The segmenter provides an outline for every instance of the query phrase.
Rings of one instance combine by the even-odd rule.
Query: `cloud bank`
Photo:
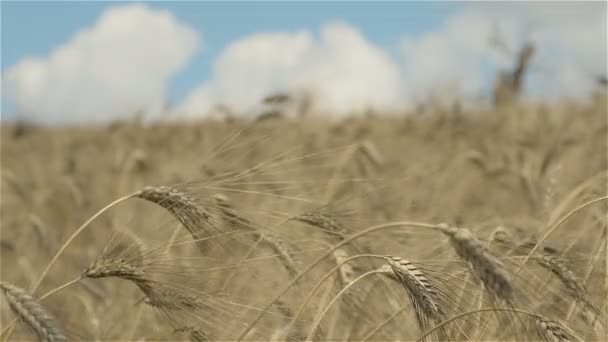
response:
[[[488,98],[497,71],[512,68],[516,50],[527,41],[534,42],[536,50],[526,82],[525,93],[534,98],[550,99],[560,96],[583,98],[594,86],[594,76],[606,75],[606,3],[528,3],[490,3],[470,3],[454,12],[432,31],[405,36],[392,47],[380,47],[368,39],[354,26],[338,21],[326,23],[317,31],[270,32],[250,34],[228,44],[214,60],[211,79],[201,83],[173,108],[174,113],[197,117],[203,116],[220,103],[239,113],[253,113],[263,97],[278,92],[313,95],[316,110],[334,115],[360,113],[369,108],[386,111],[406,108],[434,93],[462,96],[466,99]],[[3,73],[3,95],[30,119],[67,122],[103,121],[142,109],[158,115],[165,105],[169,79],[190,61],[200,44],[199,34],[166,11],[151,9],[143,5],[128,5],[109,8],[93,27],[82,31],[47,57],[24,59]],[[490,43],[493,37],[500,37],[503,47]]]
[[[155,10],[139,3],[118,7],[111,7],[102,14],[94,26],[80,31],[68,42],[58,47],[45,58],[26,58],[8,69],[3,75],[3,96],[13,103],[19,114],[31,120],[46,122],[67,122],[72,123],[105,121],[131,114],[135,111],[143,109],[154,115],[160,113],[163,108],[169,79],[190,61],[200,44],[199,33],[179,22],[172,14],[164,10]]]
[[[595,76],[606,75],[606,3],[475,3],[454,13],[433,31],[405,37],[398,43],[398,54],[391,54],[367,40],[356,28],[344,23],[335,23],[322,26],[318,38],[308,31],[289,33],[268,33],[251,35],[229,45],[216,61],[212,80],[203,83],[191,93],[178,109],[181,112],[206,113],[218,102],[238,111],[250,111],[264,96],[279,91],[303,92],[315,95],[318,110],[339,114],[358,112],[370,107],[380,111],[408,107],[433,95],[435,100],[462,98],[475,101],[490,98],[497,71],[512,69],[519,48],[527,42],[533,42],[536,51],[526,82],[525,94],[537,99],[551,99],[559,97],[582,98],[588,95],[594,86]]]
[[[256,34],[230,44],[218,58],[213,68],[213,80],[203,84],[192,92],[177,111],[184,112],[206,112],[219,102],[241,112],[255,107],[263,97],[276,92],[306,93],[313,96],[317,110],[332,112],[337,114],[361,111],[371,107],[383,110],[395,108],[400,104],[400,84],[399,67],[392,60],[387,52],[366,40],[357,29],[345,23],[336,22],[322,26],[318,37],[307,31],[288,33],[264,33]]]
[[[606,3],[544,2],[522,2],[498,3],[488,2],[471,5],[449,17],[437,30],[418,36],[405,37],[401,42],[401,56],[408,94],[425,93],[448,82],[458,82],[459,90],[466,96],[473,96],[491,88],[495,72],[487,71],[512,69],[517,51],[526,41],[534,43],[535,50],[525,92],[535,98],[550,99],[563,96],[577,98],[587,96],[594,85],[594,76],[605,75],[607,62]],[[490,42],[500,39],[502,46]]]

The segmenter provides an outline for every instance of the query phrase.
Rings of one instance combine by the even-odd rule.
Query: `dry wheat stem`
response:
[[[355,154],[358,150],[358,144],[350,145],[347,150],[343,153],[342,158],[338,160],[337,166],[327,184],[325,193],[323,197],[326,203],[330,202],[330,201],[335,194],[339,178],[339,176],[349,161],[353,158]]]
[[[556,229],[568,219],[575,214],[581,210],[600,201],[607,200],[608,196],[603,196],[598,198],[597,198],[580,205],[565,215],[545,232],[542,237],[531,250],[525,258],[521,263],[516,273],[517,275],[526,263],[538,249],[541,245]]]
[[[258,238],[251,247],[245,255],[241,260],[240,263],[244,263],[245,261],[249,260],[249,258],[254,252],[257,247],[263,240],[262,236],[259,236]],[[226,289],[233,277],[237,274],[238,274],[238,269],[236,269],[226,277],[222,286],[222,291]],[[234,266],[239,268],[239,265]]]
[[[132,198],[138,195],[139,191],[120,198],[112,202],[100,210],[92,216],[75,231],[61,247],[59,251],[55,254],[51,260],[47,265],[45,269],[37,281],[32,288],[32,292],[36,291],[42,281],[46,276],[50,270],[50,269],[65,250],[76,237],[94,220],[99,216],[114,206],[122,202]]]
[[[513,297],[513,289],[510,282],[509,275],[502,262],[487,250],[483,244],[466,228],[456,228],[444,226],[441,231],[449,237],[452,246],[459,256],[470,264],[476,274],[483,283],[485,288],[491,294],[511,304]]]
[[[190,331],[189,335],[189,340],[193,342],[207,342],[211,341],[201,328],[197,328],[199,329],[194,329]]]
[[[151,306],[168,310],[197,310],[201,308],[202,302],[199,298],[191,295],[185,294],[167,287],[152,286],[150,282],[143,282],[138,285],[141,291],[145,294],[144,303]]]
[[[558,218],[561,213],[566,209],[565,206],[572,201],[586,189],[590,188],[597,180],[604,178],[608,175],[605,169],[604,171],[601,171],[587,179],[578,185],[566,195],[564,199],[560,201],[560,203],[557,208],[552,211],[551,216],[548,221],[552,225]]]
[[[129,335],[131,341],[135,340],[135,335],[140,324],[141,319],[144,310],[143,306],[139,306],[136,310],[135,317],[131,325],[131,331]],[[181,222],[173,231],[172,235],[170,237],[169,242],[164,249],[163,254],[169,255],[171,249],[174,245],[181,229]]]
[[[421,331],[427,330],[429,321],[434,322],[440,322],[445,316],[444,307],[446,305],[439,296],[440,291],[431,283],[421,270],[407,260],[395,257],[386,257],[386,260],[397,278],[406,291],[410,300],[414,307],[414,311],[418,325]],[[446,337],[445,333],[442,329],[438,331],[442,340]]]
[[[41,301],[46,298],[56,293],[57,292],[70,286],[81,281],[83,278],[82,276],[78,276],[78,277],[72,280],[67,282],[62,285],[55,288],[46,293],[38,299]]]
[[[577,302],[584,303],[588,303],[587,292],[584,285],[580,281],[573,271],[568,267],[564,258],[554,256],[543,253],[537,260],[538,264],[550,271],[557,277],[575,299]]]
[[[599,318],[600,314],[599,310],[594,306],[588,298],[588,294],[586,291],[580,301],[576,299],[575,303],[572,303],[568,311],[565,321],[569,321],[577,305],[580,311],[579,313],[583,320],[592,327],[599,336],[605,335],[606,333],[603,323]],[[583,278],[580,282],[580,286],[585,290],[585,285],[593,271],[595,263],[599,260],[602,249],[606,248],[606,241],[600,240],[599,239],[597,248],[593,255],[591,262],[590,262]],[[607,291],[606,295],[608,295]]]
[[[384,259],[384,256],[380,255],[368,254],[363,254],[350,257],[345,259],[339,263],[329,271],[320,279],[316,283],[313,289],[310,290],[308,294],[295,312],[286,329],[287,334],[288,336],[291,330],[297,319],[303,311],[306,305],[316,292],[323,284],[326,280],[330,277],[338,270],[345,265],[346,265],[351,261],[356,259],[369,257],[373,258]],[[381,274],[381,271],[376,272]]]
[[[191,326],[184,326],[186,327],[179,328],[174,330],[174,333],[179,333],[188,332],[188,337],[190,341],[195,342],[207,342],[211,341],[207,335],[201,327]]]
[[[337,219],[333,219],[332,215],[326,211],[324,207],[320,209],[298,215],[292,218],[294,220],[300,222],[319,228],[326,234],[332,237],[337,237],[342,240],[347,234],[347,230]]]
[[[166,186],[156,186],[158,187],[146,186],[137,195],[137,197],[159,205],[166,210],[184,226],[195,240],[200,238],[205,228],[213,227],[210,221],[211,215],[192,198],[185,193],[177,189]]]
[[[140,249],[132,249],[128,248],[122,251],[114,249],[105,250],[101,257],[99,258],[83,272],[83,277],[96,278],[115,277],[130,281],[145,295],[145,302],[150,305],[165,311],[170,310],[184,310],[190,312],[198,310],[204,303],[199,300],[195,297],[172,289],[150,279],[146,273],[144,262]],[[136,251],[135,255],[131,254]]]
[[[79,277],[67,282],[60,286],[48,292],[39,298],[39,301],[41,301],[57,292],[74,284],[82,280],[83,279],[80,275]],[[11,321],[7,327],[0,335],[1,336],[2,336],[10,331],[16,322],[16,318]],[[7,338],[11,336],[9,334],[9,336]]]
[[[605,242],[604,246],[605,252],[605,266],[604,271],[605,269],[604,282],[604,288],[606,297],[604,301],[604,310],[608,310],[608,226],[607,224],[604,228]],[[608,328],[608,315],[605,315],[604,322],[604,326]],[[605,332],[604,336],[608,341],[608,329],[606,329]]]
[[[283,240],[276,234],[271,233],[269,234],[263,234],[261,242],[267,245],[276,252],[279,257],[282,261],[285,267],[292,277],[298,274],[298,261],[292,257],[293,251],[293,247]]]
[[[215,203],[220,210],[223,216],[224,221],[230,224],[235,228],[245,230],[255,230],[255,226],[253,222],[246,218],[240,215],[230,202],[229,198],[227,196],[220,194],[215,194],[213,197]]]
[[[65,242],[47,265],[39,278],[32,288],[31,290],[33,294],[38,288],[52,267],[65,250],[82,231],[93,221],[102,214],[114,206],[120,203],[136,196],[139,192],[136,192],[129,195],[124,196],[112,202],[100,210],[92,216],[77,229]],[[0,333],[0,336],[7,336],[4,338],[8,339],[10,338],[15,321],[12,321],[7,328]]]
[[[283,295],[301,278],[308,272],[339,248],[364,235],[381,230],[395,228],[401,228],[405,226],[427,229],[439,230],[441,226],[433,224],[419,222],[405,221],[399,221],[395,222],[386,223],[370,227],[360,232],[348,237],[331,248],[324,254],[320,256],[295,277],[283,288],[275,296],[261,311],[258,315],[247,327],[236,340],[240,342],[262,317],[265,313],[272,305],[273,303]]]
[[[584,285],[568,266],[565,258],[556,255],[557,251],[549,251],[545,247],[539,257],[535,257],[534,260],[542,267],[554,274],[579,304],[589,303],[587,297],[587,292]],[[496,240],[515,249],[524,248],[529,251],[536,243],[534,242],[528,242],[518,246],[513,242],[505,238],[501,238],[500,240]]]
[[[355,270],[352,265],[347,263],[343,264],[344,260],[348,259],[348,254],[343,250],[338,249],[333,253],[336,264],[342,264],[342,266],[338,270],[340,280],[343,285],[348,284],[354,277]]]
[[[379,331],[388,324],[395,318],[400,314],[404,312],[409,309],[410,309],[410,305],[406,305],[392,314],[386,319],[366,334],[364,336],[361,340],[361,342],[363,342],[367,341]]]
[[[545,247],[538,258],[534,260],[542,267],[554,274],[560,281],[568,291],[571,296],[575,299],[575,303],[570,308],[568,312],[567,321],[571,316],[575,306],[579,306],[583,313],[583,319],[589,324],[593,326],[597,323],[597,311],[588,299],[588,295],[584,285],[567,265],[566,259],[555,255],[558,251],[549,250]],[[534,241],[518,246],[515,249],[523,247],[529,250],[535,245]],[[510,246],[515,246],[513,242],[502,237],[499,241]],[[590,270],[592,269],[592,265],[590,265]]]
[[[326,305],[324,309],[314,322],[311,328],[308,336],[305,341],[311,341],[321,321],[326,314],[335,302],[351,287],[359,281],[371,275],[382,273],[376,270],[372,270],[365,273],[361,275],[352,281],[347,285]]]
[[[565,329],[562,325],[555,321],[547,319],[540,317],[535,318],[535,323],[537,330],[538,335],[546,342],[570,342],[571,340],[570,335]]]
[[[19,317],[38,335],[39,339],[43,341],[54,342],[67,341],[67,338],[54,317],[47,312],[41,304],[24,290],[8,283],[4,282],[0,282],[0,289],[4,294],[13,312]]]
[[[428,336],[437,330],[442,328],[446,325],[451,323],[461,318],[474,314],[485,312],[506,312],[523,314],[535,319],[541,318],[546,319],[540,315],[523,310],[514,308],[481,308],[483,309],[478,309],[461,313],[451,317],[440,323],[435,326],[431,329],[422,334],[416,341],[420,342]]]
[[[298,260],[293,257],[294,251],[294,247],[289,244],[281,238],[278,234],[270,232],[268,233],[258,233],[254,222],[239,214],[237,210],[232,205],[228,197],[220,194],[213,195],[216,204],[224,216],[224,221],[234,226],[235,228],[247,231],[251,231],[254,235],[258,236],[258,240],[255,242],[255,246],[262,244],[269,246],[272,250],[276,252],[285,267],[290,274],[292,276],[297,274],[298,264]],[[229,279],[233,277],[233,275],[229,275]],[[251,254],[248,252],[247,256]]]
[[[100,256],[82,272],[82,278],[96,278],[115,277],[133,281],[147,281],[144,260],[144,255],[139,244],[129,245],[120,242],[116,244],[111,240],[104,248]]]

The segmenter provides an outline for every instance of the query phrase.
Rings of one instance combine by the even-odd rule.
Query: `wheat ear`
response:
[[[63,332],[58,323],[52,315],[47,312],[41,304],[24,290],[18,287],[5,282],[0,282],[0,288],[7,300],[12,311],[28,325],[38,336],[41,341],[56,342],[67,341],[67,337]]]
[[[535,323],[536,329],[539,336],[543,341],[548,342],[569,342],[573,340],[573,337],[563,325],[555,321],[541,317],[540,316],[536,318]]]
[[[164,186],[148,186],[138,193],[137,197],[159,205],[166,210],[180,222],[192,236],[194,240],[198,241],[204,237],[205,231],[215,227],[212,222],[210,213],[192,197],[184,192],[172,187]],[[202,250],[203,246],[199,245]]]
[[[422,333],[429,328],[429,322],[439,323],[445,318],[445,301],[441,299],[440,293],[439,289],[434,286],[420,269],[409,261],[398,257],[387,256],[386,259],[396,277],[405,289],[414,307],[414,310],[419,327]],[[439,330],[440,339],[445,341],[446,335],[444,329]]]
[[[257,229],[257,225],[251,220],[245,217],[238,212],[231,203],[230,199],[226,196],[221,194],[216,194],[213,197],[223,216],[225,221],[235,228],[241,230],[248,231],[252,231],[259,241],[259,243],[268,247],[276,253],[289,273],[293,276],[298,273],[299,260],[293,257],[296,252],[296,248],[291,244],[281,238],[278,234],[271,232],[262,233]]]
[[[347,229],[338,221],[326,207],[324,207],[298,215],[292,218],[292,220],[298,221],[320,229],[326,234],[332,237],[336,237],[342,240],[348,233]]]
[[[458,228],[441,225],[442,232],[449,237],[450,242],[453,248],[459,256],[469,264],[486,289],[491,295],[501,299],[510,304],[513,299],[513,289],[510,281],[510,277],[504,265],[498,258],[488,251],[486,247],[477,239],[471,231],[465,228]]]

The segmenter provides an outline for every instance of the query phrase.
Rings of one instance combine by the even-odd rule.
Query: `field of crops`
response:
[[[3,124],[1,146],[1,312],[2,340],[104,340],[279,341],[540,340],[545,341],[608,340],[607,108],[605,96],[586,104],[514,105],[485,112],[443,111],[386,117],[380,114],[329,122],[313,116],[295,119],[276,117],[250,121],[238,119],[172,123],[119,122],[97,127],[50,127]]]

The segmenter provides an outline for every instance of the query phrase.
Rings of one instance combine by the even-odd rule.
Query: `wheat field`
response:
[[[512,340],[563,341],[608,340],[607,108],[605,95],[585,104],[511,105],[486,111],[441,111],[388,116],[377,113],[339,121],[317,118],[211,119],[198,122],[146,123],[134,120],[93,127],[54,127],[2,124],[1,165],[1,323],[3,340],[272,341],[465,341]]]

